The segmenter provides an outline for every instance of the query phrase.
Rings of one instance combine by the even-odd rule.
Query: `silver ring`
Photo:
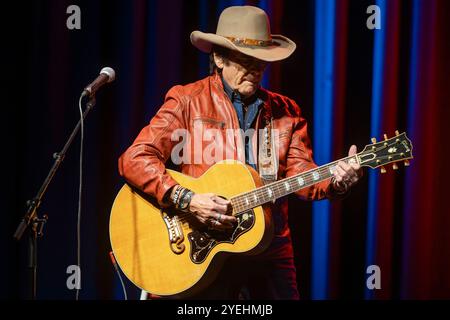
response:
[[[215,219],[219,222],[222,222],[222,214],[218,213],[218,218]]]

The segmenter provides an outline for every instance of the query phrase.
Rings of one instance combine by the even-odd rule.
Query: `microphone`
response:
[[[85,88],[82,94],[82,96],[87,96],[91,97],[95,94],[98,89],[106,83],[112,82],[115,78],[115,72],[112,68],[108,67],[104,67],[100,72],[99,76],[91,83],[86,87]]]

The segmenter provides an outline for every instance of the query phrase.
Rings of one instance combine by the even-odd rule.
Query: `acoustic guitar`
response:
[[[230,214],[236,216],[237,222],[230,231],[217,231],[199,224],[197,220],[189,214],[159,207],[155,200],[127,184],[122,187],[113,203],[110,220],[110,237],[113,253],[121,269],[128,279],[138,287],[153,294],[166,297],[186,297],[202,289],[213,281],[225,258],[232,254],[257,254],[267,248],[272,236],[272,221],[269,203],[275,200],[332,177],[336,165],[339,160],[263,186],[257,172],[250,167],[234,160],[227,160],[214,164],[198,179],[170,170],[166,170],[179,184],[192,190],[196,193],[214,193],[231,200]],[[340,159],[348,163],[355,162],[364,167],[381,168],[382,173],[386,172],[384,165],[393,163],[393,169],[397,169],[397,162],[403,161],[407,166],[412,158],[412,145],[405,133],[396,133],[395,137],[378,142],[373,138],[371,144],[365,146],[364,150],[356,155]]]

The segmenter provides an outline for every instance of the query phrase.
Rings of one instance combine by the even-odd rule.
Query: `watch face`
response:
[[[179,207],[183,210],[187,208],[189,206],[191,199],[192,194],[188,192],[185,196],[182,203],[182,206]]]

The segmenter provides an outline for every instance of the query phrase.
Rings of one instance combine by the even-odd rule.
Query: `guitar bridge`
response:
[[[167,228],[169,237],[169,241],[171,249],[175,254],[181,254],[185,249],[185,245],[183,244],[184,240],[184,235],[182,230],[177,216],[170,217],[168,214],[161,210],[161,214]]]

